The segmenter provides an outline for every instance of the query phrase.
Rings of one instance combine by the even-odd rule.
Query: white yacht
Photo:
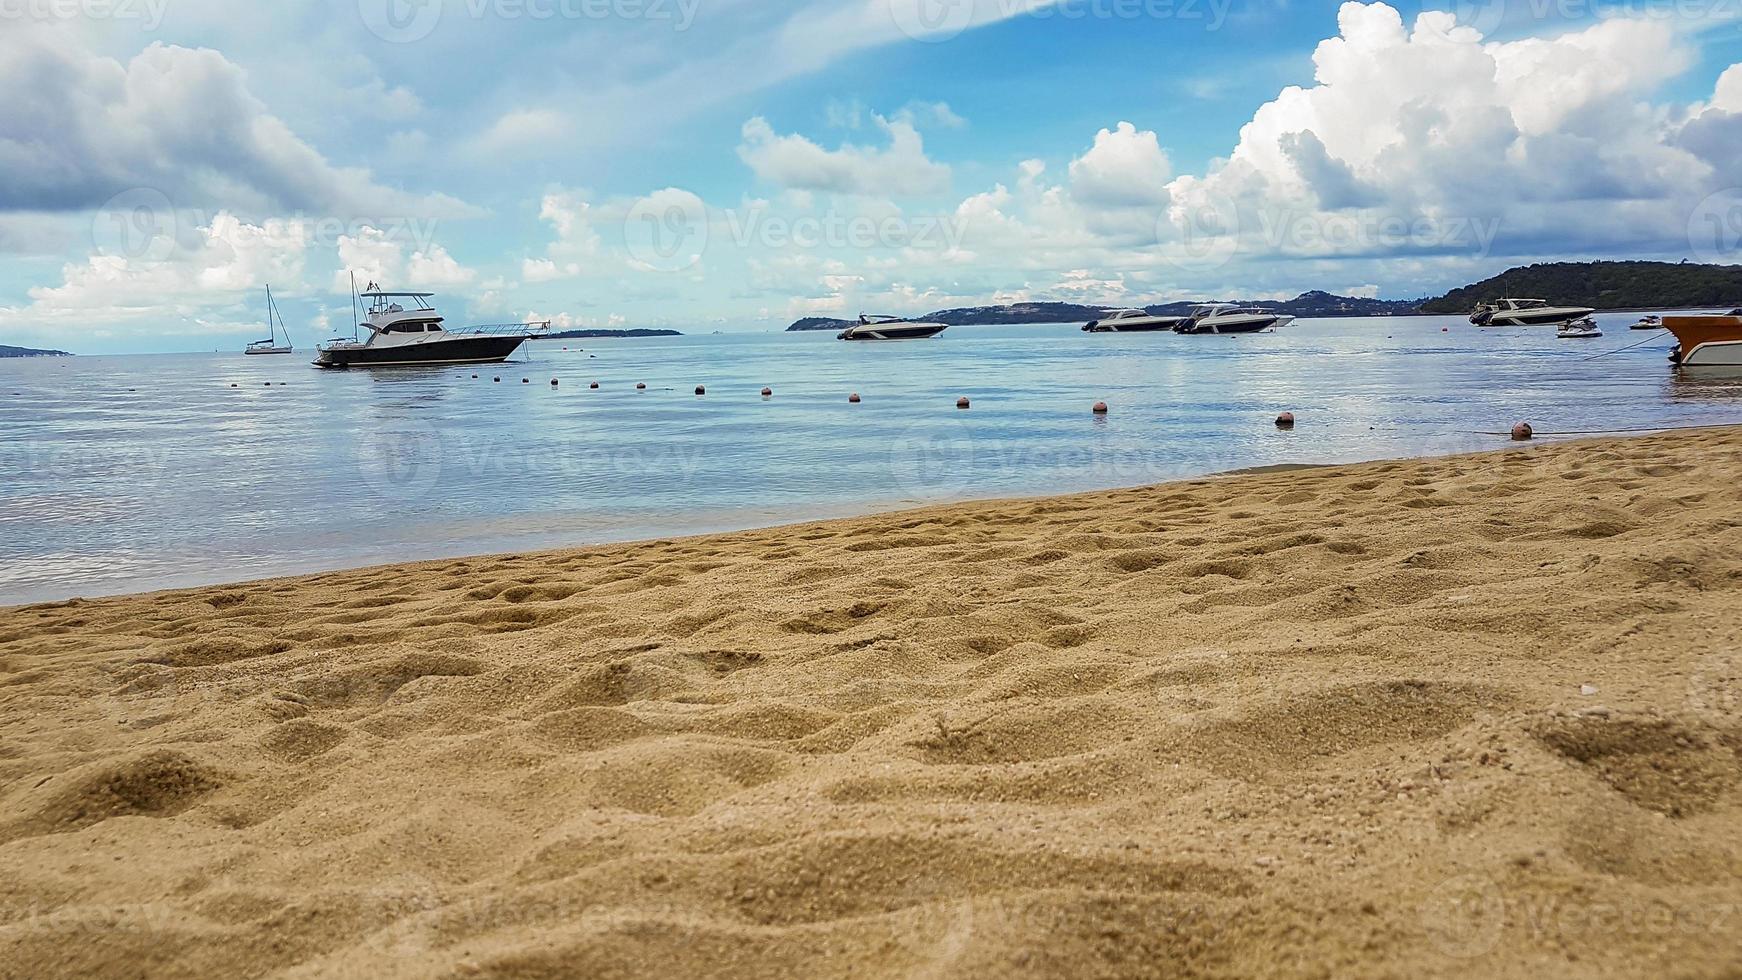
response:
[[[244,354],[249,355],[282,354],[294,352],[287,332],[283,327],[282,318],[276,309],[268,284],[266,288],[266,300],[269,337],[251,342],[244,348]],[[279,332],[285,334],[282,346],[278,341]]]
[[[1186,321],[1187,317],[1154,315],[1140,309],[1107,309],[1101,317],[1086,324],[1081,329],[1086,332],[1134,332],[1171,331]]]
[[[330,341],[319,347],[314,365],[325,368],[487,363],[504,361],[528,339],[549,331],[549,322],[488,325],[449,330],[429,300],[433,292],[388,292],[371,283],[358,299],[367,302],[367,316],[361,324],[371,332],[367,339]]]
[[[1256,307],[1241,307],[1235,304],[1220,303],[1202,305],[1193,309],[1189,317],[1175,329],[1181,334],[1229,334],[1252,333],[1276,329],[1292,323],[1296,317]]]
[[[1551,306],[1543,299],[1501,298],[1492,303],[1481,303],[1470,317],[1470,322],[1479,326],[1524,326],[1558,324],[1587,317],[1596,311],[1592,308]]]
[[[837,339],[852,341],[897,340],[921,339],[936,336],[948,328],[943,323],[911,321],[900,317],[861,314],[858,322],[837,335]]]

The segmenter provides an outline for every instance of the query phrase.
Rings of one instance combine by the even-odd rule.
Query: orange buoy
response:
[[[1292,428],[1295,423],[1295,415],[1291,412],[1283,412],[1276,418],[1275,423],[1278,428]]]
[[[1534,435],[1534,431],[1531,425],[1525,421],[1520,421],[1513,426],[1511,430],[1511,438],[1515,441],[1528,441],[1532,439]]]
[[[598,389],[600,386],[600,382],[595,381],[589,384],[590,389]]]
[[[770,397],[773,393],[771,388],[764,386],[760,392],[763,397]]]
[[[705,395],[705,386],[699,385],[695,389],[695,394],[699,396]]]
[[[1097,401],[1092,407],[1092,412],[1095,414],[1107,414],[1109,410],[1107,403],[1103,401]]]
[[[848,398],[848,403],[857,404],[861,402],[861,398],[859,394],[855,392],[850,394]]]
[[[635,387],[638,390],[645,390],[647,386],[643,383],[637,383]]]
[[[957,409],[968,409],[970,406],[970,400],[965,396],[958,398],[956,405]]]

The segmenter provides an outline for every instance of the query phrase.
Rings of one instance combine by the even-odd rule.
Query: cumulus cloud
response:
[[[125,63],[90,51],[69,28],[11,23],[0,34],[0,89],[15,94],[0,103],[0,210],[53,211],[93,209],[121,191],[144,187],[164,192],[181,208],[209,207],[260,213],[293,211],[345,215],[471,214],[474,210],[447,195],[420,197],[378,185],[367,170],[335,166],[295,133],[250,92],[243,70],[216,51],[154,43]]]
[[[391,231],[364,225],[354,233],[338,236],[337,247],[340,267],[334,274],[333,289],[348,293],[353,271],[359,283],[374,282],[387,289],[436,289],[468,285],[478,277],[476,271],[461,265],[439,243],[413,244],[410,256],[405,255],[407,244]]]
[[[221,212],[194,233],[196,245],[164,254],[129,255],[124,252],[101,252],[62,268],[62,285],[30,288],[30,303],[21,307],[0,307],[0,323],[34,325],[98,322],[195,317],[201,311],[233,302],[268,283],[300,284],[313,235],[305,221],[271,220],[253,224]]]
[[[798,134],[780,135],[760,116],[744,123],[738,154],[759,178],[780,188],[864,195],[924,195],[948,189],[951,169],[926,157],[922,137],[910,119],[874,117],[879,128],[890,138],[887,147],[870,147],[848,144],[831,151]]]
[[[1121,121],[1114,130],[1103,129],[1098,132],[1090,149],[1071,163],[1069,169],[1073,192],[1084,203],[1123,206],[1161,205],[1167,202],[1166,184],[1171,174],[1170,163],[1154,132],[1137,130],[1132,123]]]

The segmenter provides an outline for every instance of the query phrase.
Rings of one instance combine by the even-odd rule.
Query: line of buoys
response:
[[[1291,412],[1286,411],[1279,414],[1275,421],[1277,427],[1283,429],[1291,429],[1295,424],[1295,415]]]
[[[1110,411],[1107,403],[1103,401],[1097,401],[1092,407],[1091,411],[1095,414],[1106,414]]]
[[[966,396],[958,397],[956,404],[957,409],[966,409],[970,408],[970,400]]]
[[[1532,439],[1534,435],[1533,427],[1527,422],[1523,421],[1519,421],[1511,428],[1511,438],[1515,441],[1528,441]]]
[[[857,404],[861,402],[861,396],[855,392],[850,394],[847,400],[852,404]]]

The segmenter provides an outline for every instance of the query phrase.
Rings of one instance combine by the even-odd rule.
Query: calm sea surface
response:
[[[1681,377],[1666,363],[1667,335],[1633,351],[1589,359],[1645,338],[1621,314],[1600,316],[1606,338],[1561,342],[1549,328],[1477,330],[1460,317],[1302,321],[1276,334],[1235,337],[1082,334],[1075,326],[955,327],[937,340],[896,344],[840,344],[829,332],[534,343],[508,365],[324,373],[308,365],[310,353],[255,357],[227,354],[0,360],[0,604],[208,583],[358,565],[747,527],[956,499],[1118,487],[1276,463],[1348,461],[1501,448],[1512,421],[1528,418],[1541,431],[1742,422],[1742,380]],[[1284,408],[1300,418],[1293,432],[1278,432],[1271,420]],[[1112,406],[1104,418],[1088,411],[1097,399]]]

